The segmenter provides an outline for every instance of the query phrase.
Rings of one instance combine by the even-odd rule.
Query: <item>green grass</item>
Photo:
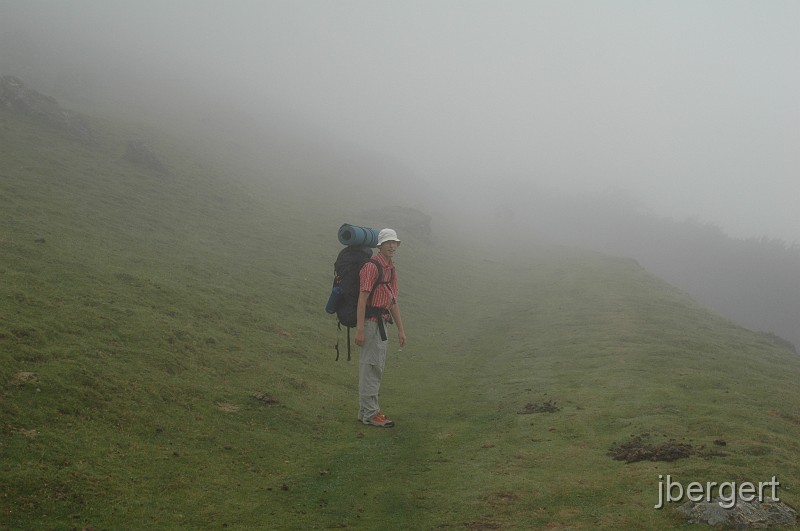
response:
[[[401,352],[393,342],[380,401],[399,426],[391,430],[370,429],[356,423],[357,362],[334,361],[335,321],[323,311],[336,251],[335,231],[343,220],[358,223],[342,195],[318,177],[312,187],[276,184],[293,177],[265,160],[244,160],[222,149],[193,149],[192,142],[146,125],[94,118],[99,144],[86,147],[16,115],[1,114],[0,149],[0,529],[372,528],[376,529],[686,528],[671,506],[655,511],[659,473],[680,481],[763,481],[778,476],[781,498],[797,508],[800,477],[799,357],[713,314],[628,260],[557,247],[518,244],[500,256],[481,244],[429,243],[405,236],[397,258],[401,279],[401,300],[409,343]],[[676,440],[725,452],[727,456],[625,464],[607,455],[612,445],[646,433],[653,442]],[[169,175],[150,174],[122,160],[125,142],[134,135],[155,139],[171,170]],[[527,404],[556,403],[558,412],[523,414]],[[268,405],[253,395],[267,392],[279,402]]]

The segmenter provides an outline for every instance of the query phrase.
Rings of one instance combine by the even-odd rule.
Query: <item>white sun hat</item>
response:
[[[378,247],[382,244],[387,241],[395,241],[401,243],[397,236],[396,232],[392,229],[388,228],[384,228],[379,232],[378,239]]]

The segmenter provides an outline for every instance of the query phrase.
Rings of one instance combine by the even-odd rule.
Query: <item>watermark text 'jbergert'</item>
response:
[[[713,498],[713,491],[717,491],[718,504],[725,509],[729,509],[735,506],[738,500],[749,502],[756,500],[763,502],[767,493],[775,501],[780,501],[777,495],[777,489],[780,484],[774,475],[770,481],[763,481],[755,483],[746,481],[740,482],[733,481],[723,482],[692,482],[685,486],[680,481],[674,481],[670,475],[659,475],[658,502],[653,508],[660,509],[667,503],[684,501],[684,497],[690,501],[697,502],[711,502]]]

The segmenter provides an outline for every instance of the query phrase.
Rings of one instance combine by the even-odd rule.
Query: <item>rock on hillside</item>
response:
[[[698,502],[690,501],[679,507],[678,511],[684,514],[689,524],[707,524],[716,528],[748,529],[753,528],[767,528],[787,526],[795,526],[797,522],[797,514],[795,510],[779,500],[766,497],[760,502],[756,499],[749,501],[738,499],[732,507],[728,507],[728,502],[717,497],[708,502]]]
[[[12,111],[33,117],[49,125],[65,131],[72,137],[84,143],[93,143],[92,132],[85,120],[80,116],[62,108],[54,98],[44,95],[33,89],[26,87],[22,81],[16,77],[7,75],[0,77],[0,105]]]
[[[148,145],[144,142],[139,140],[133,140],[128,142],[123,158],[133,163],[158,172],[164,174],[170,173],[167,166],[159,155]]]

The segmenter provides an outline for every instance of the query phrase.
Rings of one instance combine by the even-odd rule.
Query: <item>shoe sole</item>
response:
[[[395,426],[395,423],[392,421],[390,421],[384,424],[368,423],[364,423],[365,425],[370,426],[386,428],[391,428]]]
[[[389,421],[385,424],[375,424],[367,422],[364,422],[361,418],[357,418],[356,421],[360,424],[369,425],[367,426],[384,427],[388,428],[390,427],[394,427],[395,425],[394,421]]]

